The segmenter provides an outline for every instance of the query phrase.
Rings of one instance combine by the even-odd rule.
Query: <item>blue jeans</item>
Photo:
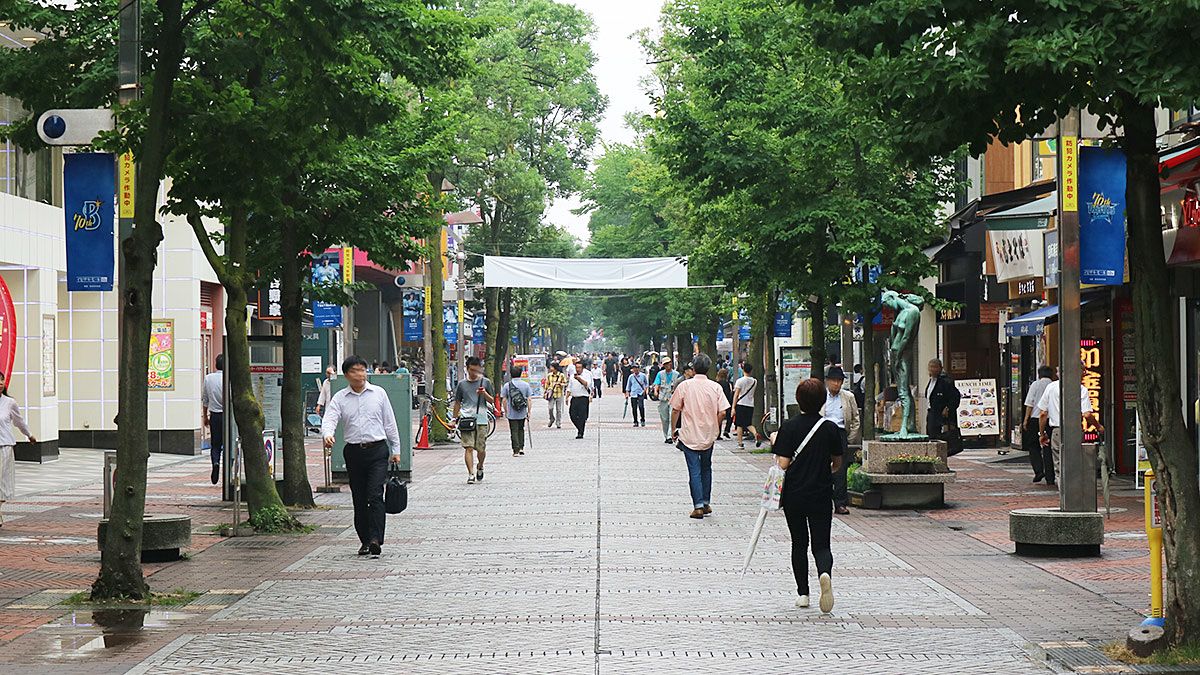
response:
[[[689,486],[694,508],[702,508],[710,504],[712,479],[712,450],[696,451],[689,449],[681,443],[677,446],[683,451],[689,474]]]

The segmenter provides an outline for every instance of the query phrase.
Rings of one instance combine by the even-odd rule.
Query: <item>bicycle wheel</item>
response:
[[[494,433],[497,427],[497,420],[495,416],[489,413],[488,418],[488,430],[487,437],[490,438]]]

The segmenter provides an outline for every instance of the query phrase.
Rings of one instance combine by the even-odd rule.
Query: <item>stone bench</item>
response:
[[[1015,543],[1017,555],[1048,557],[1094,557],[1100,555],[1105,531],[1103,514],[1096,512],[1065,512],[1057,508],[1025,508],[1011,511],[1009,515],[1010,540]]]
[[[180,559],[181,549],[191,546],[192,521],[190,516],[178,515],[145,515],[143,521],[143,532],[141,546],[141,562],[166,562]],[[103,518],[98,525],[97,544],[100,551],[104,550],[109,521]]]
[[[955,481],[956,474],[949,472],[930,474],[896,474],[863,472],[871,482],[871,489],[879,492],[882,497],[881,508],[940,508],[945,506],[944,495],[944,485]]]

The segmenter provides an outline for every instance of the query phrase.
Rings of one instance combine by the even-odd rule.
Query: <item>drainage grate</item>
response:
[[[266,540],[248,539],[232,538],[227,540],[223,545],[227,547],[247,549],[270,549],[279,548],[293,544],[293,541],[285,540]]]

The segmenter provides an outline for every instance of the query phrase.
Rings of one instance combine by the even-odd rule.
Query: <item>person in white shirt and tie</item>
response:
[[[1040,445],[1051,449],[1054,466],[1058,467],[1060,474],[1062,469],[1061,458],[1061,449],[1062,445],[1061,428],[1063,423],[1061,407],[1061,380],[1055,380],[1045,387],[1037,407],[1040,411],[1039,419]],[[1094,411],[1086,388],[1080,383],[1080,400],[1081,420],[1075,423],[1082,424],[1084,420],[1090,422],[1099,433],[1104,433],[1104,428]]]
[[[355,355],[347,358],[341,366],[349,386],[332,396],[326,409],[321,428],[325,449],[332,448],[337,425],[344,419],[344,455],[354,506],[354,523],[361,545],[357,554],[379,556],[384,538],[385,525],[384,486],[389,458],[394,464],[400,461],[401,444],[395,416],[387,392],[367,381],[368,367],[364,359]]]

